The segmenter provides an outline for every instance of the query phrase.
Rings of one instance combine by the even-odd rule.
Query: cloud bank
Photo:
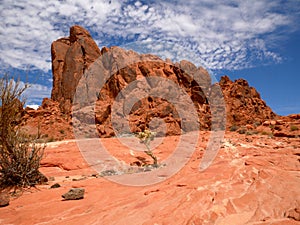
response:
[[[255,1],[251,0],[229,0],[219,1],[215,0],[165,1],[123,1],[69,0],[57,1],[35,0],[29,1],[21,0],[17,1],[3,0],[0,7],[1,14],[0,29],[0,36],[1,40],[0,47],[0,62],[2,66],[24,69],[29,66],[46,72],[51,69],[50,44],[60,37],[68,35],[70,25],[78,24],[88,29],[100,47],[104,46],[119,45],[139,51],[156,54],[164,58],[169,58],[174,61],[185,59],[190,60],[198,66],[203,66],[208,69],[213,70],[221,69],[234,70],[252,67],[257,63],[276,63],[281,61],[282,57],[276,49],[283,38],[298,28],[297,23],[299,16],[300,7],[297,1],[291,0],[286,1],[274,0]]]

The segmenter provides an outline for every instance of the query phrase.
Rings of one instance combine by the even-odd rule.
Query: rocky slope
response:
[[[259,94],[254,87],[250,87],[247,81],[243,79],[239,79],[233,82],[229,79],[230,78],[226,76],[222,77],[219,83],[222,89],[224,97],[226,103],[227,119],[227,124],[230,126],[239,126],[248,124],[249,125],[257,125],[261,124],[266,120],[270,120],[274,119],[278,117],[265,102],[261,98]]]
[[[25,108],[23,112],[24,115],[21,122],[22,128],[25,132],[33,136],[42,141],[51,142],[57,140],[69,139],[74,138],[71,118],[67,115],[63,113],[60,108],[59,103],[50,99],[45,98],[42,103],[42,104],[37,110],[29,108]]]

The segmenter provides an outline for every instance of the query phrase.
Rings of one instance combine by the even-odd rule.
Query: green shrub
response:
[[[270,129],[275,129],[275,125],[271,124],[269,126]]]
[[[232,125],[230,128],[230,131],[233,132],[238,130],[240,128],[236,125]]]
[[[259,121],[255,121],[253,124],[254,127],[256,128],[261,125],[261,122]]]
[[[300,129],[297,127],[298,126],[293,125],[290,126],[290,131],[296,131]]]
[[[19,80],[16,82],[9,78],[6,73],[0,80],[0,187],[1,189],[33,186],[47,180],[47,178],[39,172],[40,162],[42,158],[45,145],[36,143],[34,138],[33,138],[21,131],[19,124],[21,121],[24,102],[20,100],[22,95],[28,86],[21,87]]]
[[[247,132],[246,130],[246,135],[251,135],[258,134],[258,131],[254,130],[248,130]]]
[[[247,130],[245,129],[247,128],[242,128],[238,130],[238,133],[241,134],[245,134]]]

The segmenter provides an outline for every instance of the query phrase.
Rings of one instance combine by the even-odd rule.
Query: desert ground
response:
[[[9,206],[0,209],[0,224],[6,224],[106,224],[136,224],[151,225],[184,224],[188,225],[213,224],[258,224],[263,225],[300,224],[300,138],[275,137],[257,134],[251,135],[227,132],[217,156],[211,165],[205,171],[199,171],[199,165],[205,151],[209,137],[209,132],[201,131],[199,135],[199,141],[191,157],[179,172],[161,182],[152,185],[136,186],[120,184],[108,179],[114,176],[101,176],[95,168],[87,163],[82,156],[78,143],[74,140],[48,143],[40,171],[49,178],[48,183],[16,193],[11,199]],[[144,157],[147,164],[152,162],[143,152],[133,152],[116,138],[105,138],[100,140],[112,156],[127,164],[133,163]],[[164,138],[154,151],[160,163],[170,156],[178,143],[180,136],[170,136]],[[85,188],[84,198],[80,200],[64,200],[61,196],[71,188]],[[57,183],[61,186],[57,188],[50,187]],[[149,172],[143,172],[146,178]]]

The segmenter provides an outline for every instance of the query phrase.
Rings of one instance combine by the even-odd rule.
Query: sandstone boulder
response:
[[[10,199],[8,194],[4,193],[0,193],[0,207],[5,207],[9,205]]]
[[[62,197],[66,200],[76,200],[83,199],[84,197],[84,195],[85,189],[81,188],[71,188],[68,192],[62,195]]]

